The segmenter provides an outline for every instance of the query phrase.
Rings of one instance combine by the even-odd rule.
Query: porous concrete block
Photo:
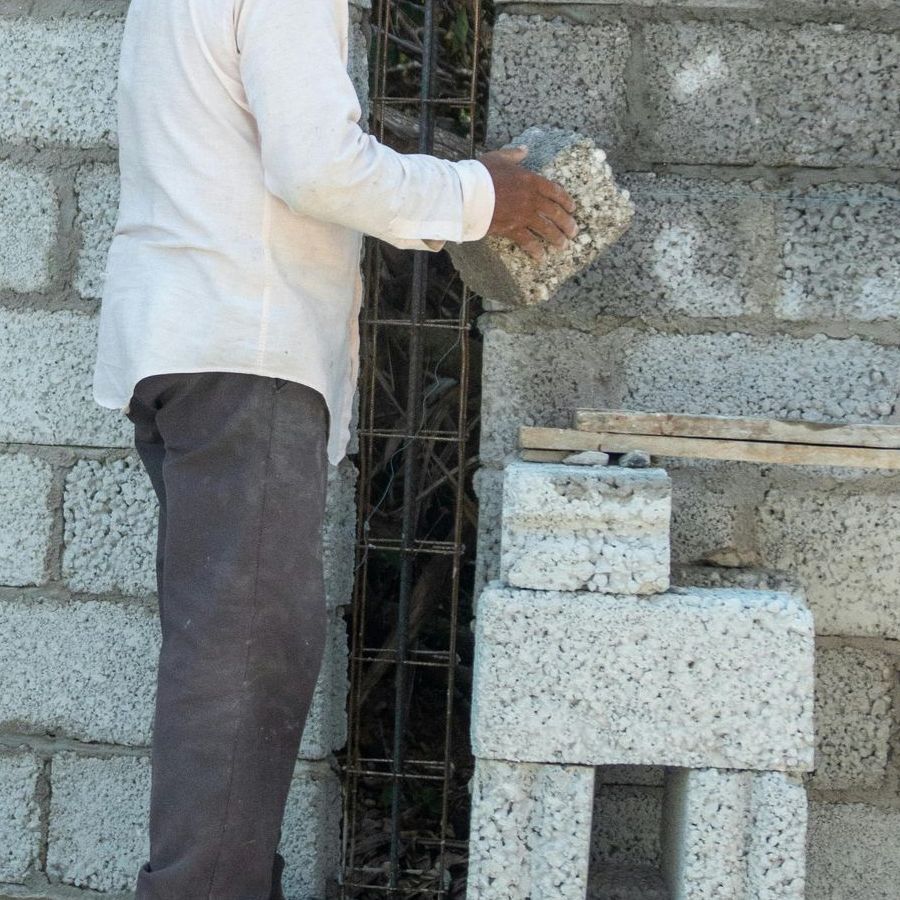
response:
[[[51,761],[51,791],[47,862],[47,873],[65,884],[106,892],[133,890],[139,869],[149,854],[149,826],[150,764],[147,756],[122,756],[99,758],[80,756],[73,752],[60,752]]]
[[[100,163],[84,167],[78,173],[75,186],[78,210],[75,222],[80,231],[81,240],[74,285],[83,298],[98,299],[102,297],[107,257],[117,218],[119,194],[119,180],[116,166]]]
[[[467,897],[473,900],[506,900],[529,897],[533,900],[584,900],[588,875],[592,808],[594,792],[594,770],[590,767],[567,765],[540,765],[476,758],[471,788],[472,796]]]
[[[786,487],[770,489],[758,512],[759,547],[763,565],[789,573],[802,585],[816,617],[817,632],[824,634],[900,637],[900,608],[897,603],[897,585],[900,580],[900,558],[896,551],[896,537],[900,528],[900,506],[897,493],[852,492],[852,489],[833,491],[819,489],[801,490]]]
[[[564,464],[512,461],[506,465],[503,487],[500,581],[516,587],[615,594],[654,594],[669,588],[669,527],[671,512],[671,484],[664,469],[635,470],[608,466],[573,467]]]
[[[601,147],[617,147],[627,132],[626,67],[630,53],[630,36],[624,24],[577,25],[561,17],[522,16],[503,14],[497,17],[492,36],[491,67],[491,87],[487,119],[487,144],[492,147],[499,146],[536,122],[589,134]]]
[[[123,25],[123,19],[96,15],[90,18],[68,16],[47,20],[20,18],[0,19],[0,81],[4,86],[5,101],[0,110],[0,140],[17,144],[30,143],[40,146],[59,144],[81,147],[115,143],[115,93],[118,61]]]
[[[850,647],[834,647],[820,650],[817,655],[815,701],[816,742],[815,771],[809,781],[809,787],[822,790],[877,789],[883,784],[886,773],[892,723],[894,670],[891,658],[884,653]]]
[[[42,761],[31,752],[2,752],[0,756],[0,882],[23,883],[29,871],[38,862],[41,846],[41,817],[37,794],[42,768]]]
[[[655,160],[677,162],[796,164],[831,166],[844,164],[897,165],[900,139],[894,121],[900,98],[900,84],[888,75],[900,62],[900,46],[895,35],[836,24],[809,24],[783,28],[724,22],[675,22],[650,24],[644,28],[645,110],[652,127],[646,132],[647,152]]]
[[[18,586],[41,584],[47,579],[47,559],[50,549],[54,518],[50,496],[53,480],[53,467],[44,460],[24,453],[0,454],[0,584]]]
[[[2,308],[0,312],[0,394],[5,400],[0,406],[0,441],[31,443],[123,447],[132,446],[133,426],[121,412],[99,407],[92,398],[92,378],[96,347],[97,320],[95,316],[75,311]]]
[[[591,881],[604,870],[612,866],[641,869],[658,867],[660,860],[660,829],[663,795],[663,788],[659,786],[606,784],[602,782],[602,769],[598,774],[592,818],[591,857]]]
[[[829,803],[812,802],[809,814],[807,900],[896,900],[900,876],[900,810],[893,808],[878,808],[861,803]]]
[[[473,488],[478,500],[478,531],[476,545],[475,569],[472,592],[473,602],[473,610],[477,616],[477,598],[486,583],[499,578],[502,511],[502,498],[504,473],[503,469],[490,466],[478,466],[473,475]]]
[[[326,500],[323,529],[323,560],[326,594],[326,605],[331,609],[346,605],[352,601],[355,572],[354,564],[355,554],[357,509],[356,495],[358,468],[346,457],[335,466],[329,464]]]
[[[680,770],[671,773],[667,782],[663,829],[663,872],[672,900],[719,900],[724,897],[763,900],[803,900],[805,884],[806,796],[801,778],[778,772],[731,771],[716,769]]]
[[[589,881],[587,900],[670,900],[667,890],[660,874],[655,868],[643,866],[638,867],[613,865],[598,868]]]
[[[346,701],[349,689],[348,665],[349,657],[349,643],[347,623],[342,609],[331,610],[328,619],[328,631],[324,655],[303,732],[298,756],[305,759],[323,759],[331,752],[344,746],[347,739]]]
[[[604,152],[588,137],[566,130],[533,126],[516,136],[507,146],[525,146],[529,150],[521,164],[525,168],[538,173],[563,187],[573,199],[576,207],[573,214],[580,231],[563,250],[549,246],[542,261],[535,261],[509,238],[490,234],[478,241],[447,242],[448,253],[466,285],[482,297],[485,309],[505,309],[532,305],[546,300],[568,281],[591,265],[628,229],[635,212],[628,193],[618,187]]]
[[[4,186],[0,198],[0,289],[27,292],[44,290],[51,281],[50,257],[57,233],[58,199],[52,181],[45,173],[13,163],[0,162],[0,182]]]
[[[650,597],[581,594],[575,603],[570,592],[515,589],[493,581],[481,593],[476,621],[471,740],[474,755],[513,760],[591,764],[665,765],[807,771],[813,767],[813,619],[799,595],[763,591],[678,588]]]
[[[349,24],[348,73],[355,88],[362,112],[362,116],[359,125],[365,129],[368,125],[368,97],[369,79],[368,64],[367,18],[362,9],[351,3]],[[364,9],[369,5],[360,4]]]
[[[780,317],[791,320],[820,319],[871,321],[897,320],[898,316],[896,289],[900,279],[900,189],[886,185],[842,185],[826,184],[792,192],[778,205],[776,224],[781,262],[776,311]]]

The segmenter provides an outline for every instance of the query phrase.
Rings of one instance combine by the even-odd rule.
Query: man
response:
[[[440,250],[446,240],[474,240],[488,233],[508,235],[535,257],[575,235],[574,203],[561,187],[522,168],[522,150],[486,153],[479,160],[448,162],[423,154],[397,154],[359,128],[361,110],[347,72],[348,0],[131,0],[118,73],[120,207],[107,265],[94,384],[96,402],[125,411],[134,425],[135,444],[160,503],[157,568],[162,636],[153,729],[149,859],[137,873],[136,900],[264,900],[281,897],[282,857],[276,852],[287,793],[324,647],[326,626],[321,541],[327,467],[346,453],[358,361],[359,263],[363,232],[402,248]]]

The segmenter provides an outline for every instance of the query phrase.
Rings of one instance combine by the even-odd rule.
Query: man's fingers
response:
[[[573,213],[576,207],[573,199],[563,187],[557,183],[545,178],[541,177],[538,190],[541,195],[554,201],[569,213]]]
[[[569,238],[574,238],[578,232],[578,225],[574,218],[555,202],[543,200],[537,210],[549,219]]]
[[[567,235],[551,219],[539,212],[528,223],[528,228],[540,236],[550,244],[560,249],[564,248],[568,242]]]
[[[546,252],[542,243],[539,238],[526,228],[523,228],[518,230],[511,235],[511,239],[520,246],[523,251],[524,251],[536,261],[541,262],[546,257]]]

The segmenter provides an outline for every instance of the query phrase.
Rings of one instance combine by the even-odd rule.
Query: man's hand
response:
[[[578,227],[571,214],[576,210],[574,201],[561,185],[523,167],[519,163],[528,154],[527,146],[486,152],[477,159],[487,167],[492,177],[495,190],[495,204],[493,217],[487,233],[507,237],[518,245],[536,261],[542,261],[546,255],[541,238],[551,246],[562,249],[568,245],[568,239],[577,235]]]

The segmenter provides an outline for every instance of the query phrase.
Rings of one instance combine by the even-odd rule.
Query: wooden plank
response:
[[[599,436],[593,433],[570,429],[534,426],[520,426],[519,437],[519,446],[523,448],[548,450],[552,449],[573,452],[585,450],[599,450]]]
[[[525,461],[546,462],[560,462],[570,455],[571,451],[567,450],[524,449],[520,451],[520,458]]]
[[[819,445],[900,449],[900,426],[868,424],[837,425],[825,423],[761,418],[638,412],[623,410],[600,410],[581,408],[574,411],[574,425],[577,430],[599,433],[637,434],[705,438],[716,438]]]

